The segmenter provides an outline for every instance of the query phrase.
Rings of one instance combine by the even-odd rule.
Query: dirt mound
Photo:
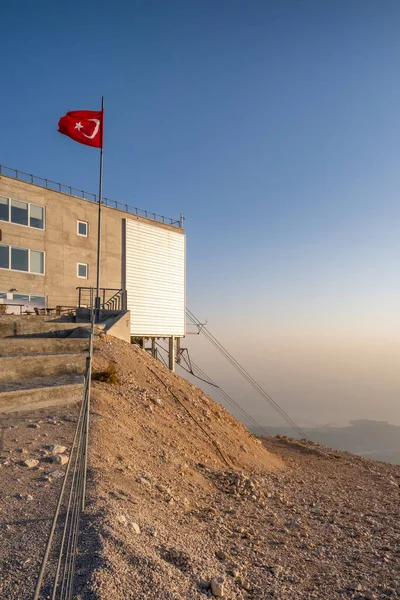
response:
[[[81,542],[81,554],[77,570],[81,583],[81,599],[114,600],[199,600],[219,595],[230,600],[277,598],[281,599],[400,598],[400,580],[396,560],[399,544],[398,469],[336,452],[325,452],[286,440],[256,439],[222,407],[197,388],[171,373],[142,350],[106,336],[96,347],[95,370],[105,382],[109,372],[118,383],[93,382],[89,500]]]

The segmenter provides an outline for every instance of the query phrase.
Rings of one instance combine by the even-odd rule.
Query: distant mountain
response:
[[[341,427],[324,426],[319,428],[302,428],[310,440],[332,448],[343,450],[369,458],[394,464],[400,464],[400,427],[389,423],[385,421],[375,421],[364,419],[350,421],[349,426]],[[285,435],[289,437],[298,438],[293,430],[287,427],[272,427],[265,424],[266,428],[271,435]]]

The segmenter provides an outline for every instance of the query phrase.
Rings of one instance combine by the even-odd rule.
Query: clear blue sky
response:
[[[209,317],[209,327],[249,365],[284,408],[304,424],[358,417],[384,418],[400,424],[399,393],[400,209],[400,3],[396,0],[239,0],[170,0],[57,2],[20,0],[1,7],[1,146],[0,163],[92,191],[97,191],[98,153],[57,134],[57,119],[68,110],[99,108],[101,95],[105,95],[105,196],[172,216],[185,213],[188,239],[188,304],[199,317]],[[230,388],[230,376],[208,356],[202,344],[190,339],[191,348]],[[255,414],[263,411],[250,391],[241,398]]]

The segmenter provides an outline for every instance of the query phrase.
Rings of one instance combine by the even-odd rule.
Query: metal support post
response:
[[[154,357],[152,358],[156,358],[156,340],[155,338],[151,338],[151,355]]]
[[[171,336],[169,339],[169,368],[173,373],[175,370],[175,336]]]
[[[181,363],[181,339],[182,338],[178,337],[176,339],[176,363],[179,364]]]
[[[98,228],[97,251],[96,280],[95,314],[95,322],[100,323],[100,306],[101,302],[100,295],[100,274],[101,252],[101,209],[102,205],[103,183],[103,144],[104,122],[104,97],[102,97],[102,107],[101,105],[102,115],[101,134],[100,163],[99,189],[98,212]]]

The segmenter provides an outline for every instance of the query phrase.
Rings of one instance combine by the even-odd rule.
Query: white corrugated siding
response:
[[[148,224],[140,221],[126,219],[126,273],[127,307],[131,314],[131,334],[139,336],[185,336],[185,236],[181,233]]]

